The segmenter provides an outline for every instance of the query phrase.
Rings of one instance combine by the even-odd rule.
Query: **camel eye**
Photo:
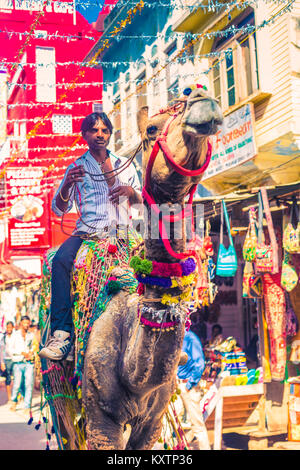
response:
[[[150,136],[154,136],[156,133],[158,129],[157,127],[153,125],[154,126],[149,126],[147,129],[147,134]]]

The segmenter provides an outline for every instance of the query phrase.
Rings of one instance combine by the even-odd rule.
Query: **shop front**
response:
[[[214,429],[214,448],[221,448],[222,429],[246,426],[252,427],[254,433],[285,435],[290,441],[299,441],[300,420],[298,411],[300,371],[300,285],[299,281],[300,261],[299,184],[285,186],[256,188],[238,195],[233,193],[224,197],[212,197],[199,201],[204,207],[204,223],[206,227],[200,252],[202,271],[197,287],[198,307],[191,317],[192,323],[191,328],[200,338],[205,352],[206,366],[200,385],[203,397],[201,404],[208,429]]]

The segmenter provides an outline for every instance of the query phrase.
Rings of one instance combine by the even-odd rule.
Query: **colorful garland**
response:
[[[132,267],[135,273],[139,273],[147,275],[163,277],[165,278],[172,277],[180,277],[187,276],[194,272],[196,268],[196,261],[191,257],[182,262],[176,263],[165,263],[147,260],[148,259],[143,259],[136,255],[131,258],[130,263],[130,267]]]
[[[41,396],[44,400],[41,404],[41,410],[45,407],[50,410],[57,440],[60,449],[64,448],[66,441],[62,436],[59,426],[59,418],[63,421],[68,437],[69,444],[79,449],[86,449],[86,443],[81,420],[78,421],[78,416],[84,416],[84,410],[81,404],[81,395],[83,362],[89,336],[94,322],[102,315],[113,296],[122,289],[132,292],[136,292],[137,282],[131,270],[127,269],[131,250],[142,241],[140,237],[135,231],[129,232],[118,240],[109,238],[95,241],[87,240],[83,241],[74,264],[74,270],[72,282],[72,293],[74,297],[73,320],[75,336],[75,369],[73,364],[68,362],[53,363],[52,361],[42,360],[41,381]],[[43,269],[43,286],[40,313],[40,323],[42,330],[46,330],[50,313],[51,263],[57,249],[48,252],[45,257]]]
[[[196,274],[192,273],[188,275],[181,278],[175,278],[151,276],[141,275],[137,274],[136,277],[139,282],[143,284],[149,284],[147,285],[157,286],[165,288],[170,288],[181,287],[193,284]]]

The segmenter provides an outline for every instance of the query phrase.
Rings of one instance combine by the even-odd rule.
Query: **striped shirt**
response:
[[[110,190],[122,185],[131,187],[140,194],[141,190],[139,179],[135,168],[132,163],[122,171],[115,178],[115,184],[110,189],[104,177],[100,165],[88,151],[70,165],[67,169],[63,179],[52,201],[52,209],[56,215],[61,217],[64,213],[56,206],[56,199],[64,183],[69,170],[81,164],[86,172],[82,182],[76,184],[71,192],[66,212],[71,210],[75,201],[79,216],[74,234],[95,234],[105,228],[110,227],[114,224],[129,226],[130,224],[131,213],[128,199],[123,199],[119,205],[111,203],[108,196]],[[125,157],[120,157],[115,155],[109,150],[109,155],[113,169],[116,170],[129,160]]]

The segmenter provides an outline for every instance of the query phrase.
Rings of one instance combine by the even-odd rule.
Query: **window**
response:
[[[168,103],[172,103],[178,96],[179,92],[178,80],[176,80],[168,89]]]
[[[156,45],[154,45],[151,49],[151,56],[152,58],[157,54],[158,50],[158,46]]]
[[[113,94],[115,95],[119,90],[119,85],[118,81],[115,81],[113,85]]]
[[[43,102],[56,102],[56,82],[55,59],[55,48],[50,48],[36,47],[36,101]]]
[[[70,115],[59,115],[57,114],[52,116],[52,128],[53,134],[72,134],[72,116]]]
[[[210,78],[215,98],[218,99],[223,111],[234,105],[244,100],[259,89],[259,84],[255,34],[249,36],[243,32],[239,35],[236,34],[234,38],[222,38],[216,40],[212,52],[219,52],[218,59],[213,59],[211,63]],[[251,13],[242,20],[235,22],[235,26],[240,27],[243,25],[254,25],[254,15]]]
[[[97,112],[99,113],[103,112],[103,104],[101,103],[93,103],[93,112]]]
[[[219,101],[220,106],[222,107],[221,92],[221,83],[220,68],[220,64],[218,60],[213,63],[212,71],[213,75],[213,86],[214,94],[215,98]]]
[[[166,69],[166,84],[168,90],[174,83],[177,80],[178,76],[178,65],[176,56],[177,48],[177,41],[174,41],[165,52],[166,56],[166,60],[167,64]]]
[[[226,51],[225,55],[226,71],[226,75],[228,102],[228,106],[231,106],[235,104],[235,78],[233,60],[233,52],[231,48]]]
[[[126,116],[126,137],[129,138],[131,137],[132,133],[132,118],[131,99],[131,95],[130,86],[128,86],[125,90],[125,96]]]
[[[165,33],[165,39],[164,37],[165,42],[169,42],[168,41],[172,36],[174,34],[172,29],[172,25],[169,25]]]

